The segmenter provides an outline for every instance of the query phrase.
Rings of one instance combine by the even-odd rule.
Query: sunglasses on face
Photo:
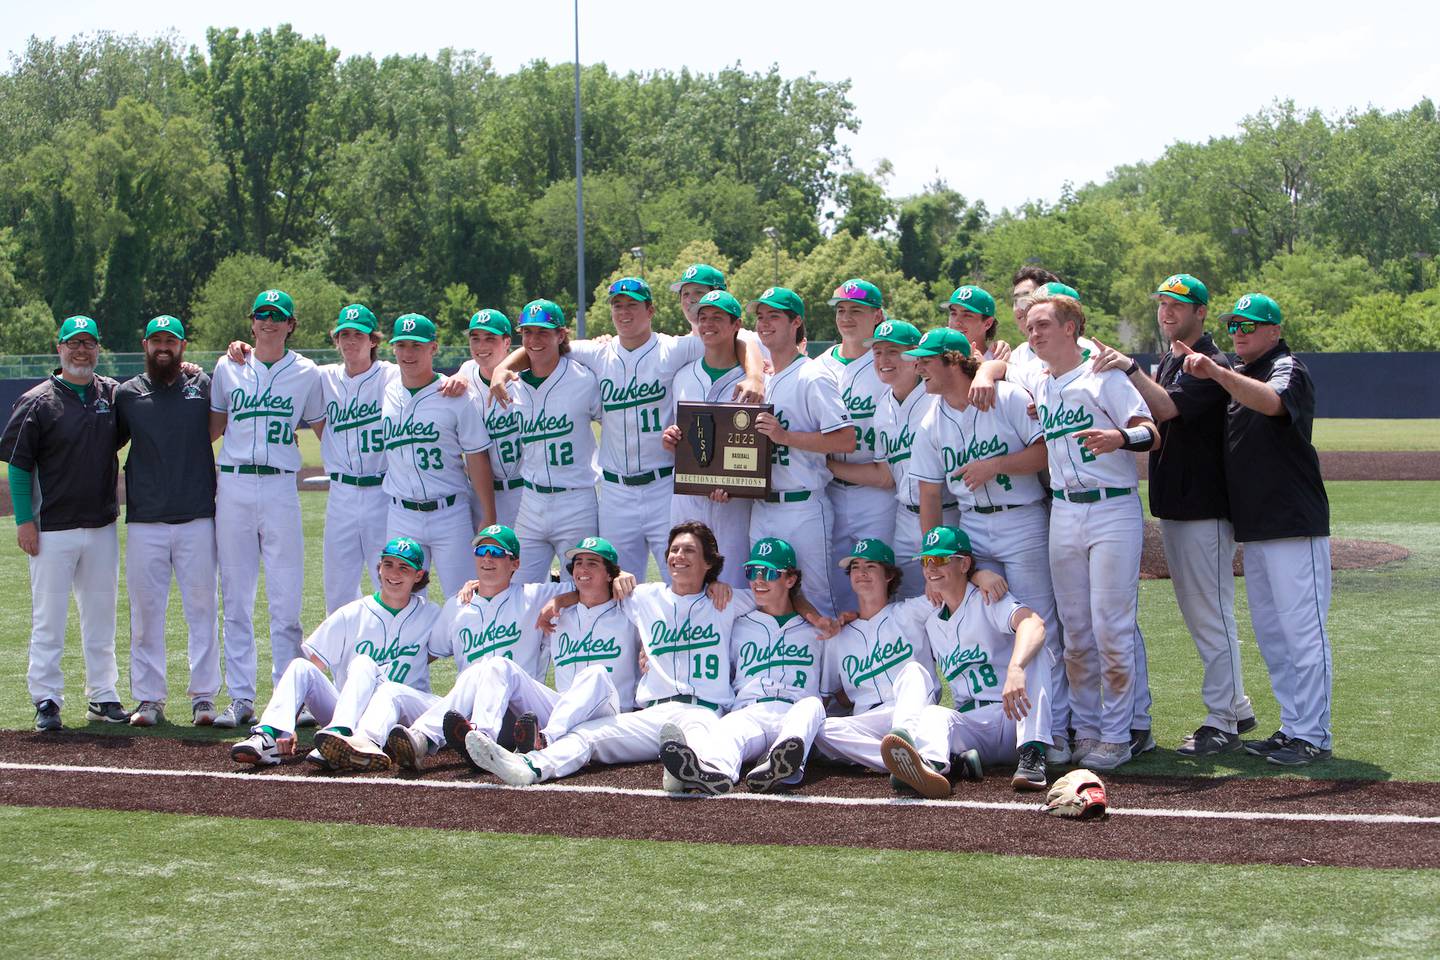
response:
[[[942,567],[947,565],[955,558],[951,556],[925,556],[921,558],[922,567],[926,568],[937,567]]]
[[[784,575],[784,571],[779,570],[757,564],[749,564],[744,567],[744,572],[747,580],[753,580],[776,581]]]
[[[282,314],[266,311],[268,312],[258,312],[251,315],[251,319],[259,322],[282,323],[287,319]]]
[[[1257,322],[1248,320],[1244,321],[1238,321],[1232,320],[1227,323],[1227,330],[1229,334],[1233,335],[1237,332],[1248,334],[1254,333],[1259,325]]]
[[[482,544],[474,548],[475,557],[491,557],[495,558],[511,556],[510,552],[499,546],[492,544]]]

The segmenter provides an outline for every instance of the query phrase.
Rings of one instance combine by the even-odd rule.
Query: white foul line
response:
[[[672,796],[662,790],[562,783],[548,783],[523,788],[496,783],[471,781],[430,781],[407,779],[337,778],[231,771],[207,771],[51,764],[31,764],[0,761],[0,770],[234,780],[256,783],[279,783],[330,787],[387,787],[404,789],[548,792],[662,798]],[[1122,816],[1259,821],[1276,821],[1440,826],[1440,816],[1420,816],[1393,814],[1310,813],[1111,807],[1111,815]],[[817,795],[732,793],[715,800],[857,807],[924,807],[1031,812],[1040,811],[1041,804],[1009,801],[931,800],[916,798],[833,797]]]

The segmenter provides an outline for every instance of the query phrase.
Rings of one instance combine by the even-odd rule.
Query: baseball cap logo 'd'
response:
[[[353,321],[359,319],[359,312],[357,308],[351,307],[352,308],[347,308],[344,314],[344,319],[348,321]]]
[[[413,332],[417,326],[413,319],[404,319],[401,324],[401,328],[403,332]]]
[[[973,288],[967,287],[962,287],[957,293],[958,300],[966,301],[970,300],[973,294]]]
[[[278,302],[279,298],[279,291],[273,290],[267,290],[264,294],[264,298],[266,301],[271,303]]]
[[[765,289],[761,295],[761,299],[769,299],[773,297],[775,293],[775,288],[771,287]]]
[[[88,320],[84,318],[76,318],[72,325],[75,330],[83,330],[88,329],[89,325]]]
[[[582,542],[581,546],[587,549],[592,549],[598,546],[598,541],[592,537],[587,537]]]
[[[757,555],[762,556],[768,556],[773,550],[773,545],[767,542],[760,544],[756,551]]]
[[[1251,305],[1252,301],[1250,295],[1245,295],[1236,302],[1235,309],[1238,311],[1248,309]]]
[[[1191,287],[1185,283],[1181,275],[1174,275],[1167,279],[1162,286],[1163,291],[1189,295]]]
[[[684,271],[683,276],[686,280],[692,279],[698,274],[698,268],[694,265],[692,265]]]
[[[893,331],[893,324],[889,321],[884,321],[876,331],[876,336],[879,337],[889,336]]]
[[[933,530],[927,535],[926,542],[926,546],[933,546],[939,543],[941,537],[938,530]]]

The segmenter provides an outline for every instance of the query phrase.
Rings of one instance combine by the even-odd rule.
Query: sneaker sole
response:
[[[87,712],[87,718],[90,723],[99,722],[118,724],[128,724],[130,719],[128,715],[126,717],[118,719]]]
[[[1113,771],[1133,759],[1133,755],[1127,753],[1116,758],[1095,758],[1091,754],[1080,760],[1078,765],[1083,768],[1094,770]]]
[[[1285,758],[1278,758],[1276,755],[1272,754],[1265,758],[1269,763],[1281,766],[1290,767],[1304,766],[1313,763],[1331,759],[1331,754],[1318,754],[1312,757],[1305,758],[1297,757],[1293,759]]]
[[[513,738],[515,742],[515,752],[520,753],[531,752],[540,748],[538,741],[539,727],[537,718],[532,714],[524,714],[517,718],[513,726]]]
[[[529,771],[529,779],[523,780],[511,771],[518,770],[510,760],[518,755],[512,753],[478,731],[472,731],[471,735],[466,736],[464,751],[467,758],[481,772],[487,773],[512,786],[527,786],[538,782],[538,777],[533,770]]]
[[[931,799],[943,799],[951,796],[952,790],[949,780],[931,767],[918,752],[915,747],[903,738],[893,734],[888,734],[881,740],[881,754],[883,762],[892,775],[924,797]]]
[[[1242,743],[1242,748],[1245,753],[1254,756],[1267,758],[1272,754],[1282,748],[1281,746],[1258,746],[1265,741],[1260,741],[1253,745],[1250,743]]]
[[[412,740],[405,731],[397,727],[388,734],[384,746],[384,752],[395,767],[413,772],[418,772],[418,762]]]
[[[799,774],[805,755],[803,739],[792,737],[782,741],[773,748],[768,756],[769,768],[759,775],[747,778],[747,787],[754,792],[769,792]]]
[[[1012,777],[1012,788],[1018,791],[1043,791],[1048,789],[1049,784],[1043,773],[1038,774],[1039,779],[1032,779],[1017,771]]]
[[[384,771],[390,768],[390,759],[382,753],[374,755],[356,750],[344,737],[323,732],[316,734],[315,744],[320,753],[334,769],[343,771],[366,772]]]
[[[661,745],[660,759],[666,770],[688,791],[696,791],[707,795],[716,796],[728,793],[732,786],[728,778],[703,768],[693,750],[687,745],[674,740],[668,740]]]
[[[442,729],[446,742],[446,746],[460,754],[472,771],[479,772],[487,772],[472,758],[467,749],[466,738],[472,729],[468,718],[457,711],[447,711],[442,722]]]
[[[278,765],[279,759],[266,759],[262,753],[251,748],[237,745],[231,749],[231,759],[238,763],[256,766],[267,766]]]
[[[1243,751],[1242,741],[1236,740],[1227,745],[1216,749],[1201,750],[1197,749],[1185,750],[1185,744],[1175,750],[1176,755],[1191,757],[1202,757],[1215,756]]]

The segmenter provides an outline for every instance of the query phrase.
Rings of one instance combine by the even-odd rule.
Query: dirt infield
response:
[[[1341,570],[1373,568],[1410,557],[1410,551],[1399,545],[1378,541],[1331,538],[1330,544],[1332,569]],[[1158,522],[1154,520],[1146,520],[1141,561],[1141,579],[1169,579],[1169,573]],[[1244,547],[1240,544],[1233,563],[1234,576],[1243,576]]]
[[[1433,818],[1440,807],[1440,784],[1294,779],[1107,777],[1114,815],[1105,822],[1081,824],[1040,815],[1037,795],[1012,792],[1006,770],[981,783],[958,786],[954,800],[996,808],[896,800],[884,777],[829,768],[813,769],[797,792],[774,800],[743,793],[720,801],[679,801],[652,795],[659,785],[659,767],[653,764],[588,770],[555,786],[514,789],[470,772],[452,752],[430,759],[421,777],[322,774],[297,759],[259,772],[230,763],[226,746],[211,742],[73,733],[49,735],[0,731],[0,763],[110,768],[116,771],[0,768],[0,803],[149,811],[599,838],[804,845],[1059,856],[1138,861],[1440,868],[1440,821],[1401,823],[1279,819],[1287,815],[1385,815]]]

